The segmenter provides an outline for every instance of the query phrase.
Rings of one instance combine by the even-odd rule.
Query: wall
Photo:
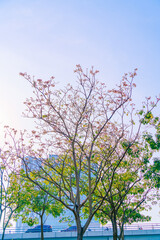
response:
[[[125,231],[125,240],[160,240],[160,229],[156,229],[158,230],[129,230]],[[85,233],[84,240],[112,240],[112,231],[89,231]],[[45,233],[45,240],[56,240],[54,239],[61,240],[76,240],[76,232],[48,232],[50,233]],[[17,240],[21,239],[26,240],[40,240],[40,233],[18,233],[16,234],[6,234],[5,236],[5,240],[14,239],[12,240]],[[1,239],[1,234],[0,237]]]

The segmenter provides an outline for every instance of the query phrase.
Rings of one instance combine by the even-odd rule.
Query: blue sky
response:
[[[31,96],[31,89],[25,80],[19,76],[19,72],[26,72],[39,78],[47,78],[54,75],[62,87],[68,82],[75,82],[76,77],[73,73],[76,64],[80,64],[85,68],[92,66],[100,70],[99,79],[104,82],[109,86],[114,86],[120,80],[123,73],[131,71],[137,67],[138,69],[138,75],[136,79],[137,87],[135,94],[137,102],[141,101],[147,96],[152,96],[159,95],[160,91],[160,13],[160,0],[154,0],[72,0],[0,0],[0,107],[1,111],[0,118],[0,130],[2,135],[3,125],[9,125],[20,129],[32,127],[32,122],[22,118],[21,113],[24,109],[23,103],[26,97]]]
[[[62,85],[69,81],[75,81],[73,70],[76,64],[80,64],[85,68],[92,66],[100,70],[99,80],[106,82],[110,86],[114,86],[120,79],[124,72],[132,71],[136,67],[140,70],[138,71],[136,96],[140,101],[146,96],[159,94],[160,84],[159,77],[160,61],[160,2],[155,0],[135,0],[128,1],[118,0],[116,1],[102,0],[22,0],[0,0],[0,79],[1,87],[0,102],[1,112],[0,121],[1,125],[7,124],[22,126],[28,124],[25,120],[21,118],[21,113],[23,109],[23,102],[25,98],[31,94],[29,86],[23,79],[19,77],[19,72],[27,72],[31,75],[47,78],[53,74]]]

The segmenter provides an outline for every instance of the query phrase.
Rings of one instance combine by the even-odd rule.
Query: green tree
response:
[[[116,174],[117,176],[115,177],[109,192],[108,193],[103,204],[99,210],[96,214],[97,219],[99,219],[102,224],[106,224],[109,221],[111,221],[113,230],[113,239],[120,239],[124,240],[124,227],[126,223],[130,224],[134,222],[141,221],[150,221],[150,216],[145,216],[140,212],[148,208],[147,196],[149,192],[151,194],[152,189],[150,181],[144,181],[143,177],[137,176],[137,171],[134,165],[135,172],[131,172],[126,166],[125,174],[121,167],[121,173]],[[107,187],[107,183],[104,188],[105,190]],[[118,234],[118,229],[120,230]]]
[[[8,226],[9,226],[11,218],[14,216],[17,209],[21,207],[21,203],[16,199],[17,197],[17,192],[15,198],[15,192],[11,191],[11,187],[12,183],[11,176],[12,173],[10,171],[5,165],[4,158],[3,160],[3,155],[1,154],[0,173],[0,224],[2,227],[2,234],[1,239],[3,240],[5,235],[5,231]]]
[[[155,195],[157,199],[157,203],[156,201],[154,201],[154,205],[156,202],[158,205],[160,198],[159,190],[160,188],[160,158],[156,157],[154,157],[152,163],[145,174],[146,179],[152,181],[153,187],[155,187],[156,190]],[[151,149],[156,150],[158,151],[160,148],[160,129],[159,118],[157,117],[152,120],[152,125],[156,126],[155,127],[155,132],[154,134],[148,133],[145,134],[144,137],[147,143],[151,148]]]
[[[48,216],[50,214],[54,217],[60,216],[60,215],[63,211],[63,205],[55,200],[55,199],[51,198],[49,194],[43,191],[38,187],[26,178],[24,171],[25,170],[21,170],[21,174],[19,178],[17,178],[17,175],[13,175],[12,178],[12,190],[15,194],[17,191],[19,197],[18,202],[22,205],[16,211],[14,217],[15,221],[21,217],[22,221],[22,223],[26,223],[30,226],[32,226],[35,224],[39,223],[39,219],[40,219],[41,231],[41,240],[45,239],[44,238],[43,227],[45,220],[44,216]],[[48,185],[48,189],[52,187]],[[55,194],[53,189],[52,189],[53,193]],[[18,185],[16,184],[18,181]]]
[[[155,132],[154,134],[149,133],[145,133],[144,137],[147,143],[150,147],[151,149],[156,150],[158,151],[160,148],[160,127],[159,118],[157,117],[152,120],[152,125],[156,126],[155,127]],[[153,183],[156,188],[160,188],[160,159],[158,157],[154,157],[153,162],[153,163],[150,167],[146,173],[146,178],[148,179],[152,179]]]
[[[131,147],[129,142],[122,140],[121,143],[112,156],[110,160],[107,164],[101,180],[101,184],[98,186],[95,197],[95,200],[104,196],[104,193],[106,193],[105,199],[102,205],[99,209],[96,214],[96,218],[100,219],[103,224],[110,220],[112,224],[113,230],[113,239],[124,239],[124,225],[127,223],[131,223],[138,220],[141,221],[148,220],[151,218],[140,213],[147,205],[147,196],[153,192],[153,185],[151,180],[146,179],[145,175],[148,170],[150,166],[150,161],[152,157],[154,150],[150,149],[149,145],[146,145],[146,141],[143,137],[137,139],[138,141],[134,142]],[[111,145],[108,149],[107,143],[104,147],[100,157],[102,159],[106,159],[110,153]],[[124,153],[124,150],[128,150],[125,155],[122,159],[118,161],[118,168],[117,165],[117,160],[122,155],[118,153]],[[118,237],[118,227],[121,230]],[[109,143],[112,143],[111,138]],[[114,179],[112,177],[114,172]],[[102,195],[102,188],[104,192]],[[108,135],[105,137],[108,138]]]

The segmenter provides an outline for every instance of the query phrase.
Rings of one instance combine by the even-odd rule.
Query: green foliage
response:
[[[30,226],[31,227],[32,226],[39,223],[39,219],[37,217],[31,218],[33,217],[28,217],[28,214],[24,215],[21,215],[22,219],[22,223],[27,223],[29,227]]]
[[[160,188],[160,159],[156,158],[155,158],[153,163],[148,169],[148,170],[145,175],[146,179],[151,179],[153,184],[156,188]]]
[[[128,142],[126,141],[121,143],[123,148],[123,149],[127,151],[128,155],[134,158],[134,157],[138,157],[139,153],[140,153],[139,144],[136,142],[134,142],[134,145],[132,142]]]
[[[150,145],[151,149],[157,149],[158,151],[158,146],[156,141],[154,141],[153,136],[149,134],[147,135],[145,135],[145,139],[148,144]]]
[[[147,112],[147,114],[144,114],[143,120],[142,118],[141,122],[144,126],[145,125],[150,123],[153,118],[153,116],[152,112]],[[141,115],[140,113],[141,116],[143,113],[143,111],[140,111]]]
[[[110,168],[107,169],[102,180],[103,185],[99,188],[103,188],[106,193],[106,197],[104,202],[102,206],[96,214],[95,213],[96,217],[102,224],[106,224],[109,220],[122,230],[121,235],[122,233],[124,224],[127,223],[131,224],[131,223],[139,221],[149,221],[151,218],[148,216],[144,216],[141,212],[147,207],[146,198],[147,193],[148,189],[152,189],[152,183],[149,178],[147,180],[144,175],[146,174],[150,165],[150,160],[155,149],[156,148],[152,149],[149,140],[147,133],[146,136],[139,141],[130,142],[125,139],[121,140],[121,145],[122,149],[118,151],[125,153],[123,159],[119,163],[118,168],[116,168],[116,160],[118,153],[115,157],[115,162],[112,158],[112,162],[110,162]],[[96,195],[99,195],[98,191]],[[113,176],[113,178],[110,177]]]
[[[9,167],[4,165],[2,160],[0,163],[0,224],[2,228],[2,234],[1,238],[2,240],[4,239],[5,231],[7,227],[12,226],[12,222],[11,219],[16,216],[16,211],[21,207],[21,203],[19,200],[17,189],[17,182],[11,181],[13,180],[12,177],[13,173],[7,168]],[[13,184],[15,184],[15,186],[13,189]]]
[[[154,158],[153,164],[152,164],[149,166],[145,175],[146,179],[151,180],[152,180],[153,186],[157,188],[160,188],[160,159],[158,158]],[[145,133],[144,138],[149,146],[152,150],[159,150],[160,148],[160,127],[159,118],[157,117],[155,118],[154,119],[153,123],[155,126],[156,132],[155,137],[151,134],[146,134]]]
[[[38,219],[35,215],[41,216],[42,218],[45,212],[46,215],[51,214],[55,217],[60,216],[60,215],[63,211],[63,206],[52,198],[46,193],[40,189],[26,178],[25,179],[25,174],[23,170],[21,170],[21,171],[22,176],[17,178],[16,174],[12,176],[12,186],[10,190],[14,192],[15,201],[17,198],[21,206],[17,209],[16,214],[13,219],[17,220],[20,216],[22,219],[22,223],[26,223],[30,226],[34,226],[33,225],[38,223]],[[33,217],[29,215],[34,212]],[[52,191],[54,192],[54,188]],[[34,174],[33,171],[32,174]],[[24,177],[22,177],[23,174]],[[18,194],[18,199],[17,197]]]

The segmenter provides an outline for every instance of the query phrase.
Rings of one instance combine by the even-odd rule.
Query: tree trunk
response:
[[[120,233],[119,238],[120,240],[124,240],[124,225],[118,227],[120,227]]]
[[[4,228],[3,230],[2,236],[1,240],[4,240],[5,230]]]
[[[13,212],[12,210],[10,214],[8,217],[8,219],[6,223],[4,221],[3,225],[3,229],[2,236],[1,240],[4,240],[5,232],[5,231],[12,216]],[[5,212],[4,214],[6,214],[6,209]],[[5,218],[5,216],[3,217]],[[6,219],[4,219],[4,220],[5,220]]]
[[[83,240],[84,229],[83,228],[81,225],[81,222],[79,213],[79,209],[77,205],[76,206],[76,211],[74,213],[76,221],[77,231],[77,240]]]
[[[117,227],[116,216],[114,213],[114,215],[111,222],[112,222],[113,234],[113,240],[117,240],[117,236],[118,238],[117,233]]]
[[[80,219],[77,218],[77,223],[76,221],[77,225],[77,240],[83,240],[83,227],[82,229]],[[78,215],[79,215],[79,214],[78,213]]]
[[[40,215],[41,225],[41,240],[44,240],[44,236],[43,227],[43,215]]]
[[[1,240],[4,240],[5,232],[7,225],[6,223],[4,226],[3,224],[3,229],[2,236]]]
[[[83,240],[83,235],[82,228],[80,232],[77,232],[77,240]]]
[[[124,228],[122,231],[121,240],[124,240]]]

